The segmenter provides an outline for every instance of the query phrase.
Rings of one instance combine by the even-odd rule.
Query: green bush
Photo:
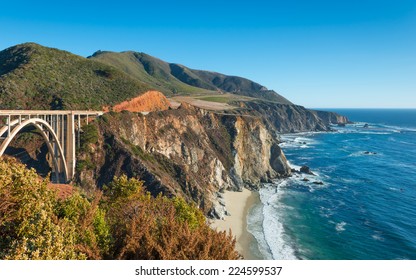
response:
[[[235,239],[231,233],[217,232],[211,229],[205,221],[205,218],[200,210],[194,206],[186,203],[183,199],[179,198],[170,199],[161,195],[154,198],[144,191],[142,182],[133,179],[129,179],[124,175],[114,179],[105,192],[108,197],[108,218],[113,234],[114,245],[111,258],[118,259],[236,259],[241,257],[235,250]]]
[[[151,162],[155,162],[156,161],[154,157],[151,153],[146,153],[139,145],[135,145],[128,140],[122,137],[121,139],[123,143],[127,145],[130,149],[132,153],[136,156],[140,157],[143,160]]]
[[[179,197],[175,197],[172,201],[176,211],[176,219],[180,222],[186,223],[188,224],[190,229],[195,229],[202,226],[206,221],[205,217],[199,209],[192,205],[187,203],[184,199]]]
[[[33,169],[29,170],[22,164],[11,158],[0,158],[0,259],[168,259],[236,259],[240,257],[235,250],[235,239],[231,233],[213,231],[208,225],[202,213],[196,206],[187,203],[181,198],[168,198],[161,195],[154,197],[144,190],[142,181],[124,176],[117,177],[102,191],[97,191],[89,197],[76,190],[68,197],[59,197],[48,185],[50,181],[41,179]]]
[[[94,123],[90,124],[89,124],[82,127],[82,132],[80,136],[80,138],[81,150],[85,152],[89,150],[88,149],[89,145],[97,143],[99,138],[99,133],[97,128]]]
[[[24,165],[17,163],[15,159],[0,158],[0,259],[84,259],[88,257],[87,244],[82,243],[78,229],[82,227],[65,215],[60,215],[60,203],[55,192],[48,188],[48,180],[41,180],[33,169],[27,170]],[[74,213],[80,209],[73,209]]]
[[[96,166],[88,157],[87,159],[83,160],[78,160],[76,163],[76,171],[79,172],[83,171],[84,170],[94,170]]]

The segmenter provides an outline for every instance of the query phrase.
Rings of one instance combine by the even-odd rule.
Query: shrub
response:
[[[154,197],[144,190],[143,182],[133,178],[129,179],[125,175],[115,178],[103,191],[96,191],[90,198],[78,191],[65,198],[58,198],[56,194],[48,185],[49,181],[41,179],[33,169],[29,170],[22,164],[11,158],[0,158],[0,259],[182,259],[236,259],[241,257],[235,250],[235,239],[231,233],[214,231],[208,226],[202,213],[196,206],[189,204],[182,198],[171,199],[161,195]]]
[[[63,201],[59,203],[58,209],[60,217],[70,222],[71,224],[76,225],[76,239],[75,241],[80,251],[89,259],[101,259],[103,254],[108,254],[111,238],[110,233],[110,229],[105,219],[105,211],[98,206],[101,199],[101,192],[96,192],[91,202],[86,197],[82,196],[79,192],[75,192],[74,194]]]
[[[82,132],[80,136],[81,148],[82,151],[89,151],[87,150],[90,144],[96,144],[98,141],[99,135],[97,127],[93,124],[89,124],[82,127]]]
[[[104,218],[105,212],[98,207],[101,196],[97,195],[91,202],[77,192],[64,200],[60,200],[52,189],[48,187],[49,180],[42,180],[33,169],[29,170],[22,164],[17,163],[15,159],[0,158],[0,259],[100,259],[108,250],[110,241],[109,230]]]
[[[55,214],[57,202],[56,194],[47,187],[48,180],[41,180],[33,169],[27,170],[24,165],[18,163],[13,159],[1,159],[0,161],[0,211],[0,258],[5,259],[82,259],[86,256],[75,247],[75,225],[63,219],[59,220]]]
[[[107,188],[106,195],[108,195],[109,219],[115,241],[112,258],[123,259],[234,259],[241,258],[235,250],[235,240],[231,233],[227,234],[223,232],[219,233],[211,229],[207,224],[201,211],[193,205],[188,204],[181,198],[170,199],[160,195],[155,198],[145,191],[141,182],[134,179],[128,179],[124,175],[119,178],[115,178],[112,184]]]

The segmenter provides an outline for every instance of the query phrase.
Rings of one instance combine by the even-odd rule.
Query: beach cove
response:
[[[264,259],[258,249],[256,240],[252,234],[247,229],[247,218],[249,211],[252,207],[260,202],[259,195],[257,192],[253,192],[247,189],[243,188],[242,192],[226,191],[224,194],[224,200],[227,207],[227,211],[232,215],[228,216],[225,216],[224,220],[210,220],[211,224],[211,227],[220,231],[232,232],[236,239],[236,250],[242,255],[244,259],[253,260]]]

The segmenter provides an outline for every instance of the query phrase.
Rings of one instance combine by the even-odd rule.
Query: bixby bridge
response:
[[[76,160],[76,148],[80,146],[80,134],[82,125],[87,124],[92,119],[104,113],[100,111],[73,111],[51,110],[47,111],[39,110],[0,110],[0,156],[2,156],[11,142],[20,131],[26,127],[31,126],[35,126],[44,139],[52,159],[52,169],[55,174],[55,182],[60,183],[67,182],[72,180],[75,172]]]

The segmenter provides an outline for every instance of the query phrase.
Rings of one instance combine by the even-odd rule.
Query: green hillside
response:
[[[151,87],[162,92],[167,95],[180,94],[186,94],[207,93],[208,91],[204,88],[192,86],[176,78],[171,72],[169,64],[156,58],[143,53],[131,52],[113,53],[115,52],[99,52],[94,53],[90,58],[93,61],[98,61],[115,67],[123,71],[131,77],[149,85]]]
[[[137,96],[150,89],[158,90],[169,96],[185,95],[198,96],[214,96],[225,93],[229,93],[239,96],[246,96],[284,104],[292,104],[288,100],[273,91],[268,90],[259,84],[244,78],[224,75],[219,73],[191,69],[179,64],[168,63],[146,54],[131,51],[118,53],[98,51],[88,58],[81,57],[62,50],[41,46],[34,43],[27,43],[8,48],[0,52],[0,109],[100,109],[104,106],[114,105]]]
[[[136,96],[150,89],[149,86],[130,76],[112,66],[78,56],[65,51],[45,47],[32,43],[26,43],[9,48],[0,52],[0,109],[100,109],[104,106],[116,104]]]
[[[140,81],[148,84],[154,88],[161,91],[167,95],[183,94],[212,93],[232,93],[238,95],[254,97],[285,104],[293,104],[289,101],[272,90],[267,90],[264,86],[247,79],[235,76],[229,76],[215,72],[196,70],[191,69],[179,64],[165,62],[149,55],[130,51],[118,53],[112,52],[103,52],[99,51],[92,55],[90,59],[111,65],[128,74],[132,77]]]

